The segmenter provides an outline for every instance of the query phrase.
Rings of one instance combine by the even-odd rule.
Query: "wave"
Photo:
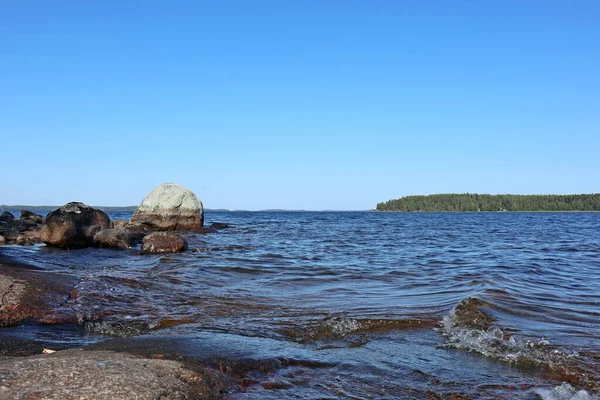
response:
[[[362,345],[366,343],[368,339],[365,335],[373,333],[396,329],[409,329],[430,328],[437,325],[437,321],[433,319],[377,319],[342,317],[328,317],[319,321],[315,321],[304,325],[293,326],[282,329],[283,333],[289,338],[297,342],[318,342],[347,341],[350,346],[354,347]]]
[[[600,389],[600,367],[591,356],[551,345],[548,338],[528,338],[504,331],[495,323],[495,318],[485,312],[485,308],[493,306],[477,298],[467,298],[460,303],[447,315],[439,322],[439,330],[446,338],[446,346],[478,353],[485,356],[516,365],[521,368],[537,371],[554,379],[578,386],[595,392]],[[574,392],[572,397],[546,397],[550,399],[582,399],[586,397],[577,397],[579,392]],[[566,386],[561,389],[557,389],[557,393],[567,393]]]
[[[590,395],[587,391],[583,390],[578,391],[571,386],[567,383],[564,383],[551,390],[549,389],[537,389],[533,391],[543,400],[593,400],[598,398],[598,397]]]

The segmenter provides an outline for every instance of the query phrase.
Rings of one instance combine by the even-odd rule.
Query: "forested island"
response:
[[[600,211],[600,193],[594,194],[559,195],[514,195],[508,194],[496,195],[468,193],[464,194],[443,194],[408,196],[385,202],[378,203],[375,211],[388,212],[468,212],[521,211]]]

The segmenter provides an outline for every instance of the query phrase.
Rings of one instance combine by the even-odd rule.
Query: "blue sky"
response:
[[[3,3],[0,18],[0,180],[0,204],[61,204],[75,200],[97,205],[134,205],[161,182],[177,182],[193,190],[208,208],[253,209],[371,209],[379,202],[406,195],[457,192],[502,193],[600,193],[600,3],[596,1],[373,1],[327,0],[229,1],[208,1],[19,1]]]

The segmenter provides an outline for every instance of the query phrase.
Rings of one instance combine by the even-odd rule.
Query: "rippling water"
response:
[[[39,246],[34,248],[2,247],[1,253],[80,278],[74,304],[84,331],[79,333],[38,328],[20,332],[42,340],[97,341],[116,336],[141,336],[125,342],[130,348],[149,346],[150,340],[170,337],[181,355],[219,354],[256,362],[255,371],[251,366],[238,373],[238,385],[230,398],[471,398],[584,399],[597,397],[600,385],[600,213],[492,213],[208,212],[206,223],[223,222],[232,226],[215,234],[187,236],[191,252],[171,255],[139,255],[139,249],[126,250],[89,249],[67,252]],[[263,369],[264,360],[276,360],[273,369]]]

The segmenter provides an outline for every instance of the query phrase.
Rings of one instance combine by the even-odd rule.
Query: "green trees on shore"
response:
[[[408,196],[377,204],[376,211],[402,211],[406,212],[417,211],[431,212],[492,211],[600,211],[600,194],[554,195],[507,195],[471,194],[465,194],[439,194],[423,196]]]

